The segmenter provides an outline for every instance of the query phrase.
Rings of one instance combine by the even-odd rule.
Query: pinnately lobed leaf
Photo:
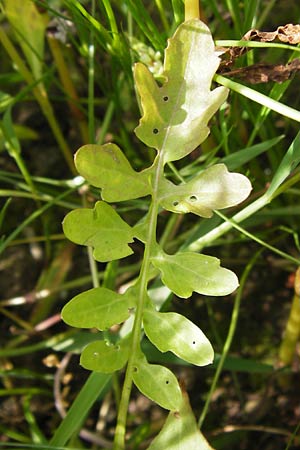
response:
[[[143,111],[143,115],[138,126],[135,131],[137,137],[147,145],[156,149],[162,155],[164,163],[180,159],[187,155],[205,140],[209,133],[208,122],[226,99],[229,91],[222,86],[210,91],[212,79],[219,65],[219,59],[215,51],[214,43],[208,27],[198,19],[192,19],[180,25],[173,36],[168,42],[168,46],[165,52],[164,70],[163,74],[165,81],[163,85],[159,86],[150,71],[141,63],[136,63],[134,71],[135,80]]]
[[[214,210],[235,206],[247,198],[251,191],[252,187],[248,178],[241,174],[229,172],[224,164],[217,164],[205,170],[185,184],[177,186],[166,179],[161,185],[160,194],[160,204],[167,210],[177,213],[184,213],[191,212],[200,216],[208,218],[212,216]]]
[[[162,277],[162,282],[179,297],[186,298],[190,297],[193,291],[203,295],[220,296],[227,295],[233,292],[239,285],[237,277],[233,272],[220,266],[220,262],[217,258],[201,254],[190,252],[183,252],[172,255],[168,255],[161,250],[152,258],[152,262],[155,267],[160,270]]]
[[[102,189],[101,195],[103,199],[108,202],[116,202],[143,197],[151,193],[151,188],[149,179],[152,168],[151,167],[139,173],[133,170],[128,160],[118,146],[112,143],[101,145],[90,144],[82,147],[76,152],[75,159],[75,165],[79,173],[92,185]]]
[[[63,230],[66,237],[75,243],[82,245],[91,246],[94,248],[93,255],[96,261],[105,262],[125,257],[132,254],[132,250],[127,244],[133,242],[134,233],[132,229],[117,213],[111,206],[99,200],[95,205],[94,209],[83,208],[74,210],[67,214],[63,222]]]
[[[202,331],[194,324],[189,320],[180,314],[171,312],[167,313],[162,313],[158,312],[153,309],[145,309],[143,316],[143,321],[145,333],[151,342],[162,352],[170,351],[182,359],[192,364],[199,366],[204,366],[213,362],[214,353],[211,344]]]

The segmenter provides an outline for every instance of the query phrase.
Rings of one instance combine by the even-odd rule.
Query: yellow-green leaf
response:
[[[186,393],[183,392],[180,406],[178,411],[169,413],[168,417],[163,427],[157,437],[151,443],[147,450],[213,450],[200,431],[198,427]]]
[[[116,344],[106,342],[105,340],[93,342],[87,345],[83,351],[80,360],[80,364],[85,368],[89,370],[105,373],[110,373],[121,369],[126,363],[128,359],[129,351],[128,340],[123,340]]]
[[[181,400],[181,391],[177,380],[174,374],[168,369],[159,365],[149,364],[145,358],[142,355],[135,363],[133,378],[134,383],[143,394],[164,408],[170,410],[178,410]]]
[[[210,88],[212,79],[219,65],[219,59],[215,51],[214,44],[210,31],[204,23],[197,19],[192,19],[180,25],[171,39],[165,52],[164,70],[163,75],[165,81],[160,87],[156,82],[151,72],[141,63],[136,64],[134,73],[136,85],[141,101],[143,115],[138,126],[135,131],[137,136],[147,145],[156,149],[161,153],[164,163],[180,159],[195,149],[199,144],[205,140],[209,133],[207,123],[225,100],[228,93],[227,88],[219,87],[211,91]]]
[[[65,322],[73,327],[92,328],[96,328],[100,330],[104,330],[116,324],[120,324],[129,318],[130,313],[129,310],[135,306],[135,300],[133,296],[126,294],[120,294],[103,287],[97,287],[83,292],[76,296],[65,305],[62,311],[62,317]]]
[[[122,219],[112,207],[104,202],[100,201],[95,204],[94,209],[83,208],[74,210],[67,214],[63,222],[63,230],[67,238],[78,244],[94,247],[93,255],[96,260],[101,262],[105,262],[125,257],[133,253],[128,244],[132,242],[134,234],[131,227]]]
[[[161,185],[160,196],[160,202],[163,207],[168,210],[177,213],[186,213],[191,212],[200,216],[208,218],[212,216],[214,210],[230,207],[238,204],[247,198],[252,189],[251,184],[247,177],[241,174],[229,172],[224,164],[217,164],[205,170],[188,182],[188,183],[177,186],[166,179]]]
[[[134,171],[129,162],[117,145],[109,143],[102,145],[95,145],[91,144],[81,147],[77,152],[75,156],[75,164],[78,171],[88,182],[94,186],[102,189],[101,195],[104,200],[108,202],[115,202],[142,197],[151,194],[150,176],[151,168],[140,172]]]
[[[213,349],[209,341],[201,330],[189,320],[180,314],[171,312],[167,313],[161,313],[151,309],[145,309],[143,316],[143,321],[145,333],[151,342],[162,352],[170,351],[182,359],[195,365],[202,366],[213,363],[214,354]]]
[[[220,262],[217,258],[201,254],[190,252],[183,252],[172,255],[168,255],[161,251],[151,259],[154,266],[159,269],[162,275],[162,280],[165,285],[178,296],[183,298],[187,298],[191,296],[193,291],[205,295],[219,296],[231,294],[238,286],[238,280],[235,274],[231,271],[220,266]]]

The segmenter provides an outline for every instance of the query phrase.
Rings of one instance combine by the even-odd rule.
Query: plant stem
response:
[[[199,4],[199,0],[185,0],[185,21],[196,18],[200,19],[200,13]]]
[[[90,32],[89,40],[88,55],[88,140],[91,144],[95,142],[95,125],[94,102],[94,29],[92,28]],[[93,283],[93,287],[96,288],[100,286],[97,264],[93,256],[93,248],[89,246],[87,250],[88,254],[89,265],[91,273]],[[95,0],[92,0],[91,7],[91,14],[93,18],[95,15]],[[83,197],[83,206],[86,207],[87,205],[87,199],[85,195]]]
[[[163,172],[163,152],[161,152],[158,158],[158,163],[153,182],[153,188],[152,199],[149,214],[149,219],[148,238],[145,247],[144,255],[139,278],[137,285],[138,287],[138,299],[135,317],[132,334],[132,340],[130,356],[128,361],[119,409],[113,450],[123,450],[125,447],[125,439],[126,423],[129,400],[132,387],[134,366],[139,350],[141,335],[143,311],[147,296],[147,287],[149,276],[149,272],[151,261],[151,253],[156,244],[156,233],[158,209],[158,197],[159,185]]]

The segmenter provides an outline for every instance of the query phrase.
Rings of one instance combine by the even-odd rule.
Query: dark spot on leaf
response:
[[[193,202],[197,201],[197,196],[195,195],[191,195],[189,198],[190,201]]]
[[[168,96],[164,96],[163,99],[165,102],[169,100],[169,97]]]
[[[195,345],[196,343],[197,342],[193,341],[192,344]]]
[[[169,380],[166,380],[166,384],[169,384]]]
[[[173,206],[178,206],[179,202],[177,201],[173,201]]]
[[[138,371],[137,367],[134,367],[133,370],[135,373]]]
[[[156,128],[153,129],[153,134],[158,134],[159,130]]]

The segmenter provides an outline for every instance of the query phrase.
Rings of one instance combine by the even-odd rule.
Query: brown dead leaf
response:
[[[245,46],[243,47],[233,47],[227,50],[223,49],[224,58],[219,67],[219,73],[223,73],[227,76],[240,78],[254,84],[259,83],[265,83],[271,81],[281,83],[290,78],[293,73],[300,70],[300,59],[295,59],[287,64],[278,64],[274,65],[268,64],[258,64],[234,70],[228,71],[236,59],[251,49]],[[261,31],[254,29],[249,30],[241,39],[247,41],[271,42],[277,39],[278,40],[285,43],[295,45],[300,43],[300,24],[288,24],[283,26],[279,26],[275,31],[269,32]]]
[[[300,70],[300,59],[298,58],[285,65],[280,64],[276,65],[270,64],[257,64],[242,68],[230,71],[225,73],[227,77],[236,77],[244,80],[252,84],[265,83],[270,82],[274,82],[281,83],[289,79],[293,73]]]
[[[282,42],[291,44],[295,45],[300,43],[300,24],[294,25],[292,24],[288,24],[284,26],[280,26],[273,32],[264,32],[254,29],[249,30],[243,37],[242,40],[253,40],[261,42],[271,42],[277,39]]]

